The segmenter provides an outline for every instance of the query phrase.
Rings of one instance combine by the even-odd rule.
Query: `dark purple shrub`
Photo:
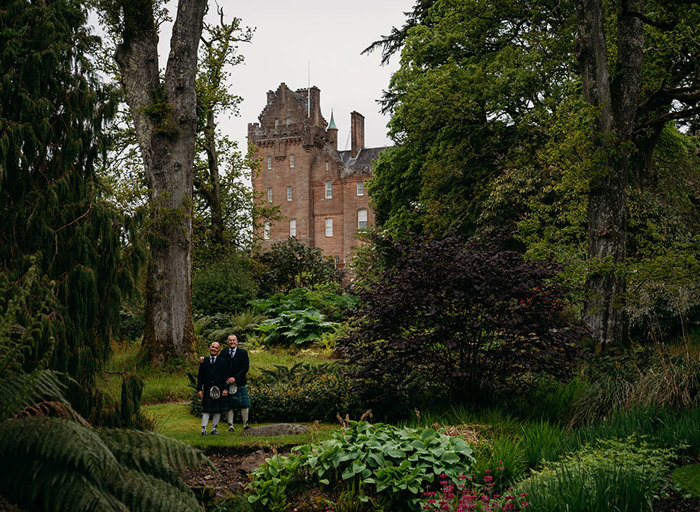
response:
[[[550,281],[558,269],[555,265],[526,259],[519,252],[503,249],[494,242],[488,247],[456,238],[429,240],[415,238],[380,242],[393,262],[372,285],[359,292],[363,303],[352,320],[353,330],[341,343],[348,357],[350,371],[363,398],[383,410],[417,405],[421,398],[472,401],[506,391],[521,391],[513,388],[519,377],[545,374],[562,378],[569,372],[576,353],[576,342],[580,335],[579,328],[562,326],[563,312],[570,306],[560,299],[564,291]]]

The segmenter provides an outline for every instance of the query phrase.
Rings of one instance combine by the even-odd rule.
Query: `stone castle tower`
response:
[[[349,262],[359,244],[356,233],[374,224],[374,213],[371,209],[365,181],[372,175],[372,163],[384,148],[364,148],[364,117],[355,111],[351,113],[351,150],[337,151],[338,132],[332,114],[329,124],[322,116],[320,106],[320,90],[316,87],[293,91],[283,82],[277,90],[267,92],[267,104],[259,117],[259,123],[248,123],[248,140],[257,147],[257,157],[262,165],[258,175],[253,177],[253,188],[259,197],[279,206],[283,218],[279,221],[267,223],[256,231],[257,238],[261,240],[263,250],[268,249],[274,242],[283,241],[293,236],[310,247],[320,248],[325,255],[333,256],[337,265],[342,266]]]

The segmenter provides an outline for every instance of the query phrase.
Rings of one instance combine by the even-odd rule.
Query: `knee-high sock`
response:
[[[219,413],[214,413],[212,417],[212,429],[216,429],[218,424],[219,423],[221,414]]]
[[[230,425],[234,424],[233,423],[233,417],[234,413],[233,409],[229,409],[231,410],[227,411],[227,423]]]
[[[249,408],[242,408],[241,411],[241,415],[243,423],[243,424],[247,424],[248,422],[249,412]]]
[[[203,413],[202,416],[202,428],[205,429],[208,423],[210,415],[209,413]]]

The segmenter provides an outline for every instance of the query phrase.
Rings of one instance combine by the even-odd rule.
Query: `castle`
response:
[[[282,220],[264,223],[255,233],[265,251],[273,244],[294,237],[310,247],[321,249],[324,255],[333,256],[338,266],[343,267],[349,262],[359,244],[356,233],[374,224],[374,213],[369,204],[366,181],[372,174],[372,163],[384,148],[364,148],[364,117],[356,112],[351,112],[351,150],[338,151],[338,131],[331,112],[330,124],[322,117],[320,106],[320,90],[316,87],[292,91],[284,82],[276,90],[267,92],[267,104],[259,117],[259,123],[248,123],[248,140],[257,147],[257,156],[263,167],[253,179],[253,189],[258,197],[280,206]]]

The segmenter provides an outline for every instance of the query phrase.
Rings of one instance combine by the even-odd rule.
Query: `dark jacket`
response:
[[[200,363],[197,382],[197,391],[203,391],[206,396],[209,392],[209,389],[215,384],[222,392],[226,386],[226,380],[229,375],[229,369],[228,360],[220,355],[216,356],[216,360],[212,366],[209,355],[205,357],[203,362]]]
[[[231,351],[229,347],[224,348],[220,353],[220,357],[223,357],[228,363],[228,368],[229,376],[234,377],[236,382],[235,382],[238,387],[246,386],[247,382],[246,376],[249,369],[249,359],[247,351],[237,346],[233,359],[231,356]]]

